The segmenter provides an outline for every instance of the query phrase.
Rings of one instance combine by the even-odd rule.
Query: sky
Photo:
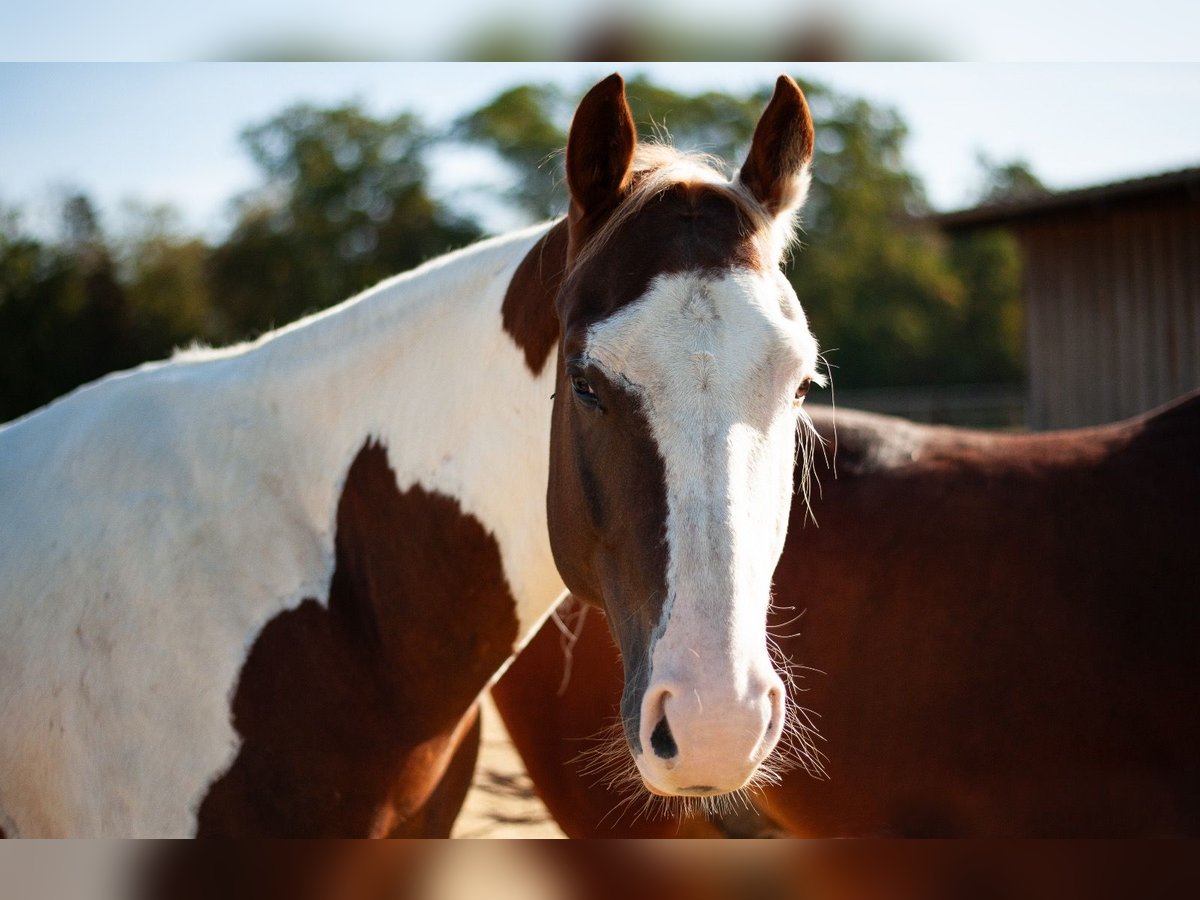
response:
[[[906,0],[901,4],[888,0],[658,0],[652,5],[640,0],[446,0],[403,4],[390,0],[207,0],[203,3],[174,3],[161,0],[41,0],[7,4],[0,34],[0,60],[169,60],[227,58],[249,48],[292,40],[315,41],[356,55],[352,58],[449,59],[492,24],[509,24],[540,38],[542,47],[564,48],[598,21],[652,17],[684,29],[705,29],[718,36],[741,32],[769,45],[785,29],[807,22],[839,20],[876,43],[896,38],[923,48],[929,58],[1026,61],[1200,60],[1200,20],[1194,0],[973,0]]]
[[[127,200],[172,204],[181,210],[185,227],[217,239],[230,224],[230,197],[256,184],[256,172],[238,140],[239,131],[300,100],[328,104],[356,98],[377,115],[412,109],[437,126],[484,102],[508,86],[527,81],[554,81],[578,93],[616,68],[628,76],[641,71],[675,89],[743,91],[770,85],[782,70],[897,109],[911,130],[904,153],[937,210],[968,206],[979,181],[978,153],[1000,162],[1023,158],[1051,188],[1080,187],[1200,164],[1200,63],[666,63],[644,64],[564,63],[6,63],[0,64],[0,205],[25,207],[34,223],[51,208],[55,191],[77,187],[94,196],[109,217]],[[460,193],[489,174],[481,158],[447,153],[433,161],[436,187],[445,195]]]

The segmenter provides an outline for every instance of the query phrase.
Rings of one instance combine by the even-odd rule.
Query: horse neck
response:
[[[296,483],[325,485],[325,497],[312,497],[314,509],[329,515],[329,491],[339,494],[353,462],[369,443],[383,446],[400,491],[417,488],[455,500],[464,515],[475,518],[498,543],[508,587],[515,601],[521,637],[531,634],[563,590],[549,547],[545,508],[553,367],[531,372],[522,349],[503,328],[501,308],[513,270],[546,229],[540,227],[470,247],[389,281],[332,310],[275,334],[259,348],[270,408],[280,410]],[[324,475],[338,473],[333,484]]]

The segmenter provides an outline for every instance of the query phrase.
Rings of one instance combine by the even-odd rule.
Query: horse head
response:
[[[791,79],[781,76],[739,174],[730,180],[708,160],[656,145],[639,145],[621,78],[615,74],[594,87],[580,103],[570,130],[566,160],[570,196],[565,273],[555,302],[560,332],[552,423],[548,513],[554,559],[566,584],[576,596],[605,610],[626,670],[621,712],[625,738],[645,787],[657,795],[713,796],[748,785],[780,741],[787,712],[786,688],[771,659],[766,629],[772,574],[782,550],[792,497],[798,441],[808,432],[801,404],[809,385],[819,380],[817,347],[782,264],[807,187],[813,143],[812,119],[802,92]]]

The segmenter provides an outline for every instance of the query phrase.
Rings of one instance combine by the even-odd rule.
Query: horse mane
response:
[[[577,261],[582,262],[603,250],[622,226],[643,211],[647,205],[675,186],[681,184],[704,184],[730,199],[751,224],[752,233],[764,239],[764,259],[780,260],[796,241],[798,220],[796,213],[804,202],[811,178],[807,165],[797,180],[792,202],[779,216],[771,214],[738,178],[730,179],[724,170],[724,162],[711,154],[682,150],[666,144],[650,141],[638,143],[631,169],[630,188],[616,209],[580,250]]]

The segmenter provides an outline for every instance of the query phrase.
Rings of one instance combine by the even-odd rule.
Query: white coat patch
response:
[[[196,806],[236,754],[238,739],[230,720],[230,701],[249,648],[266,621],[310,596],[325,603],[334,563],[334,525],[342,484],[354,456],[370,437],[384,443],[401,492],[415,485],[453,497],[495,536],[524,639],[531,634],[564,590],[549,551],[545,508],[553,366],[535,378],[501,323],[501,302],[514,269],[548,225],[452,253],[342,305],[239,348],[194,352],[97,381],[0,430],[0,819],[11,836],[186,836],[194,831]]]

